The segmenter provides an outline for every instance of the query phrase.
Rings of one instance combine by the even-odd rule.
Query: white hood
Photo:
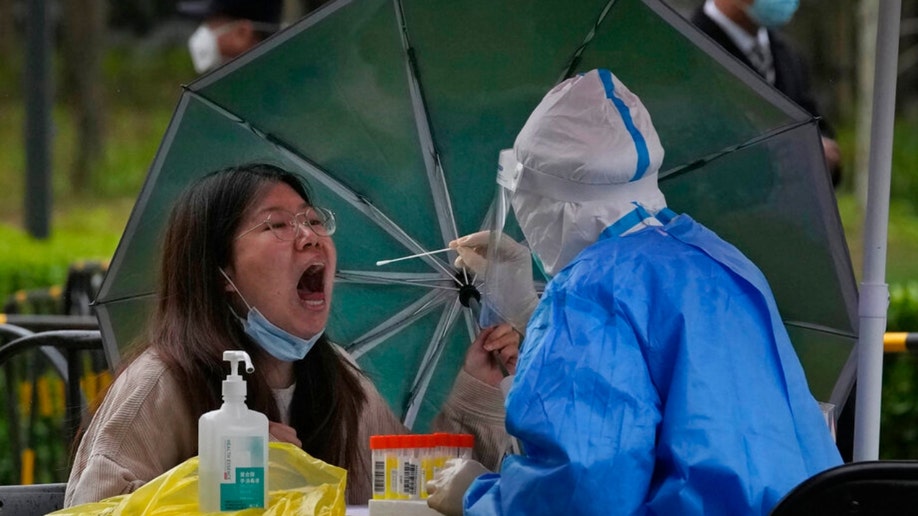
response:
[[[510,164],[502,163],[503,170],[498,182],[514,191],[511,201],[517,218],[531,248],[538,256],[548,274],[554,275],[586,247],[597,241],[601,232],[639,205],[652,214],[667,206],[656,182],[664,152],[648,112],[638,97],[630,91],[610,71],[599,69],[565,80],[549,92],[532,113],[515,141]]]

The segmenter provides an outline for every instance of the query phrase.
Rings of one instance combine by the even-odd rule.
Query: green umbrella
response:
[[[452,253],[426,256],[377,268],[376,261],[443,248],[454,237],[481,229],[492,201],[498,150],[509,147],[532,109],[552,86],[569,75],[597,67],[609,68],[642,98],[652,115],[667,152],[660,179],[672,209],[687,212],[735,244],[762,268],[774,289],[783,316],[818,399],[842,402],[854,375],[846,365],[854,343],[855,284],[814,120],[701,34],[673,10],[658,0],[488,0],[340,0],[330,3],[239,58],[185,88],[95,303],[112,363],[138,331],[154,293],[158,239],[173,199],[189,182],[214,168],[265,159],[301,173],[313,185],[318,204],[330,207],[338,215],[338,275],[328,335],[349,349],[408,425],[423,431],[449,390],[475,329],[474,319],[458,300],[459,284],[466,281],[450,266]]]

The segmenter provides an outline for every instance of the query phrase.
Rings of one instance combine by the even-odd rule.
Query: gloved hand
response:
[[[448,516],[463,516],[463,496],[475,478],[491,472],[478,462],[470,459],[455,458],[447,461],[445,467],[436,473],[433,479],[425,484],[428,494],[427,502],[429,507]]]
[[[504,320],[523,335],[529,319],[538,303],[538,298],[532,279],[531,255],[529,249],[505,235],[500,238],[497,251],[494,255],[497,263],[489,265],[488,254],[490,231],[480,231],[449,242],[449,247],[455,249],[459,255],[454,263],[455,267],[470,269],[477,275],[486,277],[485,292],[492,306]],[[498,275],[493,272],[486,275],[489,266],[500,267]]]

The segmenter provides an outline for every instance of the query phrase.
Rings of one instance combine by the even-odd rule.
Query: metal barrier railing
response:
[[[93,399],[111,383],[110,364],[106,361],[98,323],[91,306],[108,268],[106,261],[78,261],[70,264],[65,285],[19,290],[0,300],[0,362],[8,428],[14,468],[23,484],[32,483],[33,476],[58,478],[61,456],[59,438],[71,443],[87,407],[87,399]],[[35,438],[47,445],[46,432],[53,428],[53,446],[33,447]]]
[[[29,314],[16,314],[0,313],[0,325],[12,325],[18,327],[23,328],[35,333],[50,330],[94,330],[98,329],[98,321],[96,317],[91,315],[51,315]]]
[[[88,409],[88,404],[81,388],[81,378],[83,374],[83,363],[80,353],[104,350],[100,332],[96,330],[55,330],[35,332],[28,329],[8,324],[0,324],[0,339],[7,342],[0,347],[0,367],[4,367],[17,355],[31,351],[39,351],[51,364],[65,384],[64,402],[64,434],[65,442],[72,442],[84,415]],[[9,414],[9,427],[14,467],[21,472],[22,483],[30,483],[29,467],[25,467],[29,461],[23,458],[23,452],[28,446],[23,447],[23,441],[19,429],[20,424],[14,376],[7,367],[5,376],[6,380],[6,401]],[[30,410],[30,418],[34,418],[36,411],[34,407]],[[35,384],[34,377],[31,384]]]
[[[83,412],[87,405],[82,396],[79,380],[82,374],[79,356],[80,351],[97,350],[102,350],[102,339],[99,331],[70,330],[58,330],[35,333],[18,338],[0,347],[0,367],[16,354],[35,348],[51,347],[57,349],[63,353],[66,361],[67,374],[65,378],[67,386],[66,397],[67,423],[68,427],[67,436],[70,441],[74,437]]]

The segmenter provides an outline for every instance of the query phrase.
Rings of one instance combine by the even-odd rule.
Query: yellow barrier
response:
[[[918,352],[918,333],[898,332],[888,332],[884,334],[884,352],[889,353],[912,352]]]
[[[22,459],[21,464],[21,484],[26,485],[34,484],[35,458],[35,454],[34,450],[28,448],[23,450],[21,456]]]

